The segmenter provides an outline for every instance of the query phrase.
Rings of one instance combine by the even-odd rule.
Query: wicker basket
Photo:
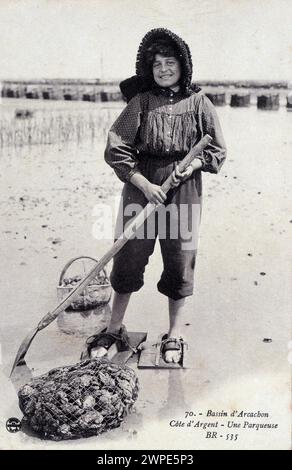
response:
[[[103,269],[90,283],[85,289],[74,301],[67,310],[76,310],[80,311],[89,310],[101,305],[107,304],[111,297],[112,288],[105,269]],[[57,292],[58,300],[60,301],[70,293],[77,285],[81,281],[82,277],[81,275],[76,276],[73,278],[65,278],[67,271],[75,261],[80,260],[91,260],[96,263],[99,261],[89,256],[80,256],[70,260],[64,267],[60,275],[59,284],[57,288]]]

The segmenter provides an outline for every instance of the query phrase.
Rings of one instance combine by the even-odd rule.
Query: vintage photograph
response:
[[[292,45],[290,0],[150,0],[146,3],[141,0],[16,0],[0,2],[0,134],[1,344],[0,450],[94,450],[105,453],[101,463],[112,464],[110,451],[151,449],[178,450],[287,450],[291,448],[291,366],[292,362],[291,301]]]

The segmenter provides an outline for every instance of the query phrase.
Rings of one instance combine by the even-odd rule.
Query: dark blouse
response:
[[[151,155],[152,157],[182,159],[190,150],[206,133],[214,139],[197,158],[201,159],[203,165],[201,170],[213,173],[218,173],[226,157],[226,148],[220,125],[215,108],[208,98],[202,92],[194,93],[189,97],[184,97],[168,89],[162,91],[158,94],[148,91],[137,95],[131,100],[111,127],[109,131],[105,154],[105,160],[113,168],[120,180],[124,182],[128,181],[135,172],[139,171],[138,165],[140,154],[144,156]]]

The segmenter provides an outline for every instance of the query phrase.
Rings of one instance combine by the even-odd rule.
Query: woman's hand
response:
[[[161,187],[161,186],[151,183],[148,180],[147,184],[144,185],[143,189],[143,193],[150,203],[157,205],[161,204],[165,201],[167,197],[165,193],[163,191]]]
[[[189,165],[184,172],[180,172],[179,170],[179,166],[177,164],[174,171],[172,174],[172,179],[171,183],[172,187],[176,187],[181,183],[191,176],[194,170],[195,169],[191,166],[193,165]]]
[[[132,175],[130,182],[143,192],[148,201],[156,205],[163,203],[166,199],[167,197],[166,195],[161,188],[161,186],[152,183],[147,179],[139,172],[137,172]]]

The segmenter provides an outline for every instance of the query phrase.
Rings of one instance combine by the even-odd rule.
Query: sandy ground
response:
[[[96,240],[92,235],[94,205],[105,202],[113,205],[122,187],[102,158],[104,142],[59,148],[54,146],[26,148],[16,152],[2,151],[0,179],[2,189],[0,208],[1,264],[1,373],[0,430],[1,448],[132,449],[154,448],[167,449],[286,449],[290,447],[290,366],[288,358],[290,344],[291,274],[290,254],[292,221],[289,212],[289,197],[291,193],[292,147],[291,127],[292,115],[283,108],[276,112],[262,112],[253,107],[249,109],[233,109],[226,107],[218,109],[229,151],[228,160],[219,175],[204,174],[204,202],[194,298],[188,298],[190,316],[189,337],[192,368],[185,370],[136,370],[142,387],[133,412],[120,428],[98,437],[58,443],[44,441],[23,432],[11,434],[6,431],[5,422],[11,416],[21,417],[17,399],[17,389],[31,377],[58,366],[77,362],[86,336],[108,319],[109,311],[101,311],[86,318],[64,314],[36,337],[27,354],[27,366],[20,367],[11,380],[8,375],[16,352],[23,338],[56,303],[56,288],[61,270],[70,258],[81,255],[101,256],[111,245],[111,239]],[[133,296],[127,313],[126,324],[129,331],[146,331],[151,339],[167,329],[167,300],[155,289],[161,270],[161,259],[157,248],[147,269],[144,288]],[[261,430],[228,428],[228,418],[205,416],[210,409],[217,412],[226,411],[262,412],[270,414],[267,418],[247,418],[252,423],[278,423],[278,428]],[[218,422],[219,430],[217,438],[207,439],[207,429],[187,427],[186,411],[193,413],[192,419],[204,422]],[[134,357],[129,364],[136,368]]]

